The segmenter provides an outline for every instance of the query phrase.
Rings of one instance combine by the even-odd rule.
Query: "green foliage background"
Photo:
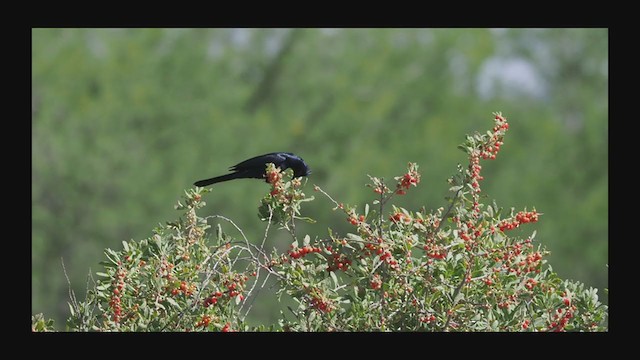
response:
[[[446,178],[454,173],[456,163],[465,163],[465,154],[455,147],[464,141],[464,134],[491,127],[492,111],[501,111],[512,125],[497,160],[484,165],[483,193],[503,207],[535,208],[544,215],[536,226],[538,240],[553,253],[548,260],[561,277],[577,280],[601,289],[608,286],[608,33],[607,29],[33,29],[32,34],[32,312],[54,318],[60,330],[68,314],[68,288],[61,264],[62,257],[74,291],[83,300],[89,270],[97,272],[104,247],[119,248],[122,240],[147,238],[155,225],[177,217],[173,204],[195,180],[225,173],[228,167],[246,158],[271,151],[292,151],[304,158],[314,171],[306,187],[311,194],[314,182],[344,203],[364,204],[374,193],[363,186],[369,174],[390,179],[403,173],[409,160],[419,164],[423,180],[411,197],[398,197],[398,205],[410,209],[443,207],[447,189]],[[242,180],[216,185],[206,199],[206,212],[232,218],[250,239],[261,240],[265,225],[256,216],[259,201],[269,188],[264,182]],[[328,226],[342,234],[353,230],[342,214],[331,212],[332,204],[319,197],[302,211],[319,222],[300,226],[299,233],[326,238]],[[272,323],[277,315],[275,300],[262,294],[249,321]],[[270,238],[267,246],[285,248],[290,240],[284,234]],[[609,303],[605,293],[600,292],[604,304]]]

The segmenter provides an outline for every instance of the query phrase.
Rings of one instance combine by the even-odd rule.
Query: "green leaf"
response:
[[[160,303],[158,302],[155,303],[156,307],[157,307],[161,309],[166,311],[166,307]]]
[[[305,235],[305,236],[303,240],[303,246],[309,246],[310,244],[310,237],[309,235]]]
[[[223,241],[223,231],[220,223],[218,223],[216,229],[216,236],[219,243]]]
[[[167,297],[166,300],[168,303],[175,307],[180,307],[178,303],[172,298],[171,297]]]
[[[129,250],[129,246],[127,242],[126,241],[122,241],[123,247],[126,252],[130,251]]]
[[[152,237],[156,246],[158,250],[162,251],[162,247],[161,236],[160,236],[156,234],[152,236]]]
[[[347,233],[346,237],[350,240],[358,241],[360,242],[364,241],[361,236],[351,233]]]
[[[339,285],[337,277],[335,273],[336,272],[331,271],[330,274],[331,277],[334,283],[334,287],[338,287]]]
[[[117,267],[117,263],[115,263],[115,264],[110,261],[100,261],[99,264],[105,267],[110,268],[115,268]]]
[[[105,249],[104,253],[106,256],[113,264],[118,265],[118,263],[120,260],[118,255],[116,252],[109,248],[108,248],[106,249]]]
[[[358,291],[359,293],[359,287],[356,285],[353,286],[353,290],[354,296],[353,294],[354,299],[359,300]]]
[[[365,219],[368,215],[369,211],[369,205],[367,202],[365,205],[364,213]]]
[[[495,321],[491,322],[491,329],[494,331],[498,331],[499,327],[499,323],[498,320],[493,320]]]

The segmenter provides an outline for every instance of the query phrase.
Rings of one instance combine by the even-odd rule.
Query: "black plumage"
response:
[[[265,174],[266,164],[272,163],[283,171],[290,168],[292,169],[295,177],[308,176],[311,172],[309,168],[302,158],[292,153],[284,152],[273,152],[248,159],[233,166],[229,169],[232,173],[194,182],[194,186],[202,187],[221,182],[241,178],[249,178],[266,179]]]

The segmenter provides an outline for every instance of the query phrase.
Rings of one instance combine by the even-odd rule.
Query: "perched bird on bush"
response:
[[[233,166],[229,169],[232,173],[194,182],[194,186],[203,187],[216,183],[241,178],[251,178],[264,179],[268,182],[265,176],[266,163],[272,163],[283,171],[290,168],[292,169],[295,177],[307,176],[312,172],[301,157],[299,157],[292,153],[284,152],[276,152],[258,156],[248,159]]]

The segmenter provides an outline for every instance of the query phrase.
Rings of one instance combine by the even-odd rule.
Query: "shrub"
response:
[[[467,331],[606,331],[607,307],[599,302],[597,291],[578,282],[560,279],[543,257],[549,253],[535,241],[535,230],[529,236],[519,236],[522,227],[540,220],[542,215],[535,208],[506,211],[494,203],[485,203],[481,188],[483,161],[496,159],[509,126],[506,119],[496,112],[493,128],[485,133],[468,136],[460,148],[468,154],[468,166],[458,165],[456,174],[450,178],[448,205],[437,209],[412,211],[393,205],[390,200],[414,191],[420,184],[419,165],[409,162],[407,172],[390,183],[381,178],[370,176],[372,204],[365,204],[363,210],[338,202],[316,184],[313,189],[326,197],[353,227],[353,232],[342,235],[330,231],[326,238],[313,239],[295,232],[298,221],[314,221],[300,214],[303,202],[315,200],[303,192],[303,181],[269,164],[266,171],[271,190],[262,200],[258,213],[267,226],[261,243],[251,242],[231,220],[219,215],[202,218],[196,212],[206,205],[202,198],[209,190],[199,187],[185,191],[184,200],[175,207],[184,213],[178,220],[156,228],[147,240],[123,242],[121,251],[105,250],[104,272],[96,273],[97,279],[84,302],[78,302],[72,295],[67,329],[76,331]],[[276,279],[279,297],[286,294],[297,302],[297,307],[283,311],[279,324],[250,327],[243,321],[251,309],[251,299],[270,277]],[[286,252],[268,251],[263,247],[273,224],[289,233],[292,243]],[[37,331],[51,330],[53,325],[40,314],[32,318],[32,330]],[[220,223],[212,227],[213,218],[234,225],[241,237],[235,238],[223,232]]]

